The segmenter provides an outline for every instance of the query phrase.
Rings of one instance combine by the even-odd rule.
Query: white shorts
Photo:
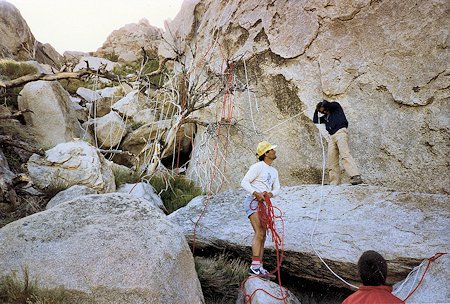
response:
[[[257,199],[253,196],[249,196],[245,198],[243,203],[243,207],[247,215],[247,217],[250,217],[253,213],[257,212],[258,203]]]

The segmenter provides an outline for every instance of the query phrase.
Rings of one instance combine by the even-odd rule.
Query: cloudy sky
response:
[[[183,0],[63,0],[6,0],[17,7],[28,24],[36,39],[43,43],[50,43],[61,55],[65,50],[86,51],[94,51],[101,46],[111,32],[129,23],[135,23],[143,18],[147,18],[151,25],[164,29],[164,20],[173,19],[180,10]]]

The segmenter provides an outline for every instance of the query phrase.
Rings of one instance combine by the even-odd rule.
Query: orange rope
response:
[[[262,226],[266,231],[271,233],[272,239],[275,245],[276,259],[277,266],[275,270],[269,273],[271,274],[278,273],[278,284],[280,287],[281,297],[278,297],[261,288],[256,289],[250,294],[245,294],[243,287],[250,277],[246,277],[241,284],[241,289],[244,294],[244,303],[251,303],[253,297],[256,292],[261,291],[265,293],[273,298],[287,303],[288,294],[282,286],[281,281],[281,266],[284,255],[284,222],[282,216],[281,217],[282,211],[278,207],[274,207],[267,193],[264,193],[264,202],[259,202],[256,208]],[[276,220],[280,220],[282,228],[282,232],[281,237],[276,230]],[[279,215],[275,215],[275,210],[279,211]],[[259,275],[256,277],[260,277],[264,275]]]
[[[222,165],[223,158],[218,160],[219,145],[221,136],[222,122],[227,121],[227,135],[225,143],[223,148],[224,154],[224,158],[226,158],[228,154],[230,124],[232,117],[233,103],[230,97],[231,93],[230,88],[232,87],[233,75],[233,64],[229,63],[228,59],[224,59],[223,62],[226,62],[226,66],[222,73],[226,74],[228,72],[227,82],[225,84],[225,93],[223,98],[221,116],[219,123],[218,121],[217,137],[216,144],[214,150],[214,168],[217,168],[213,173],[209,181],[208,189],[211,194],[212,192],[212,184],[216,176],[217,172]],[[223,185],[224,179],[224,175],[223,174],[220,182],[215,192],[219,192]],[[226,161],[224,161],[223,170],[224,172],[226,169]],[[224,64],[222,62],[222,67]]]
[[[231,122],[232,116],[232,108],[233,110],[232,102],[230,96],[231,91],[230,90],[233,79],[233,73],[232,64],[229,65],[227,59],[227,68],[230,68],[226,83],[222,106],[222,113],[221,120],[218,124],[217,137],[216,146],[215,144],[214,168],[217,168],[213,173],[209,180],[207,197],[206,197],[202,211],[194,224],[192,252],[194,255],[195,251],[196,235],[196,230],[199,223],[201,219],[204,215],[206,211],[208,204],[210,198],[213,192],[212,186],[217,172],[222,164],[222,158],[218,163],[218,155],[222,121],[225,117],[225,109],[228,109],[228,122]],[[226,158],[228,153],[229,135],[230,128],[230,124],[228,124],[227,133],[227,139],[224,145],[224,158]],[[220,183],[216,191],[220,191],[224,181],[224,176],[223,174]],[[225,160],[223,169],[225,172],[226,166],[226,162]],[[227,69],[222,72],[226,74]]]

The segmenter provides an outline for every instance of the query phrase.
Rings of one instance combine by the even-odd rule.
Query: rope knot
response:
[[[434,261],[440,257],[448,253],[445,252],[439,252],[437,253],[433,256],[427,259],[430,261]]]

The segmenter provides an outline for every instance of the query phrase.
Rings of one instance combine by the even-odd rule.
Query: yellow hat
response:
[[[277,145],[273,145],[266,141],[263,141],[259,143],[257,147],[256,154],[259,158],[261,156],[268,151],[277,147]]]

